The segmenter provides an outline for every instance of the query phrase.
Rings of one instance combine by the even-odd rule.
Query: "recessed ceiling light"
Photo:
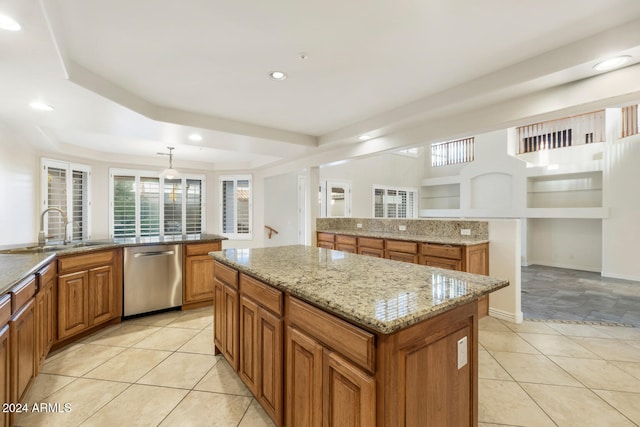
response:
[[[287,76],[284,72],[280,71],[273,71],[269,73],[270,78],[274,79],[275,80],[282,80],[286,79]]]
[[[195,133],[193,133],[188,136],[188,138],[189,140],[194,141],[202,141],[203,137],[199,134]]]
[[[20,24],[10,17],[2,14],[0,14],[0,29],[3,29],[9,31],[19,31],[21,28]]]
[[[365,141],[371,139],[371,136],[366,134],[362,134],[364,135],[361,135],[357,138],[361,141]]]
[[[40,111],[53,111],[56,109],[52,106],[44,103],[43,102],[35,101],[36,102],[31,102],[29,105],[32,109]]]
[[[597,71],[605,71],[613,69],[618,67],[628,62],[632,57],[628,55],[623,55],[625,56],[620,56],[608,59],[600,62],[596,64],[593,68]]]

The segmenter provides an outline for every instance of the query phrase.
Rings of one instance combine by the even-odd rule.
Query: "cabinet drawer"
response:
[[[334,241],[334,234],[330,233],[317,232],[317,240],[320,241],[329,242],[333,243]]]
[[[375,238],[359,237],[358,240],[358,246],[363,247],[377,249],[384,249],[384,240],[382,239]]]
[[[112,250],[104,251],[93,252],[81,255],[71,255],[58,258],[58,272],[61,274],[71,271],[75,271],[90,268],[94,266],[109,264],[114,261],[114,255],[115,251]]]
[[[341,354],[363,368],[371,372],[375,372],[374,348],[375,344],[374,335],[369,333],[323,311],[297,299],[289,297],[288,314],[289,322],[310,334],[314,338],[331,349]]]
[[[35,295],[36,289],[36,279],[34,275],[30,277],[14,287],[11,291],[11,295],[12,313],[15,313]]]
[[[0,298],[0,329],[5,325],[6,325],[8,321],[11,316],[12,311],[11,310],[11,295],[12,294],[8,293],[1,297]]]
[[[356,246],[357,237],[353,236],[341,235],[336,235],[336,244],[340,244]]]
[[[249,297],[262,306],[270,310],[277,315],[283,315],[283,296],[282,292],[251,277],[241,273],[240,278],[240,292]]]
[[[55,265],[56,264],[52,263],[47,266],[38,272],[39,278],[39,283],[38,285],[39,289],[45,284],[49,282],[54,280],[56,276],[56,270]]]
[[[462,259],[462,247],[458,246],[447,245],[437,244],[430,244],[422,244],[421,251],[421,255],[436,257],[454,259],[458,260]]]
[[[206,242],[208,243],[190,244],[185,244],[185,252],[186,256],[206,255],[210,252],[217,251],[221,250],[221,242]]]
[[[214,266],[214,270],[215,278],[233,288],[238,290],[238,272],[235,270],[218,261],[215,261]]]
[[[418,245],[416,242],[402,241],[391,240],[387,240],[386,243],[388,251],[401,252],[415,254],[417,254],[418,250]]]

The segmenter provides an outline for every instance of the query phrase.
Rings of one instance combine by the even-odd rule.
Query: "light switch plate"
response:
[[[361,228],[364,226],[360,223],[357,223],[356,226],[357,228]]]
[[[465,366],[468,362],[468,355],[467,336],[466,336],[457,341],[457,350],[458,362],[457,360],[458,370]]]
[[[471,235],[471,230],[469,229],[461,229],[460,231],[461,235],[467,235],[465,236]]]
[[[406,226],[404,225],[400,225],[399,227],[399,231],[406,231]]]

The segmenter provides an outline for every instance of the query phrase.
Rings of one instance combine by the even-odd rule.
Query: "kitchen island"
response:
[[[506,280],[306,246],[286,246],[260,249],[231,249],[211,253],[215,260],[215,318],[214,339],[217,352],[222,353],[277,425],[300,426],[339,425],[382,426],[477,426],[477,418],[478,298],[508,285]]]

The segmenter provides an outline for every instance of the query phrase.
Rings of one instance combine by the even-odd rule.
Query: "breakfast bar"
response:
[[[371,426],[477,426],[478,298],[508,285],[508,280],[307,246],[285,246],[258,249],[230,249],[209,253],[215,260],[215,308],[214,337],[216,352],[222,354],[278,426],[318,426],[322,425]]]

